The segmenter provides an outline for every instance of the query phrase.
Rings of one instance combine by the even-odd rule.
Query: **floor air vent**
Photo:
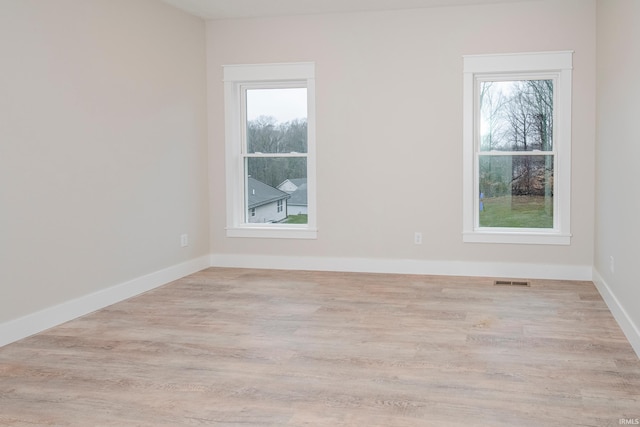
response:
[[[530,282],[526,281],[520,281],[500,280],[495,280],[493,285],[500,286],[526,286],[526,287],[530,286]]]

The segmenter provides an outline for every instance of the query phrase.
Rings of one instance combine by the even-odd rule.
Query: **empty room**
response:
[[[640,1],[629,0],[0,0],[0,425],[107,426],[615,426],[640,424],[640,285],[632,269],[640,254],[639,197],[631,165],[640,155],[634,123],[639,116]]]

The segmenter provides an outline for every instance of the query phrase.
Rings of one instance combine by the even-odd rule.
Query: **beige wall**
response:
[[[622,308],[636,328],[640,328],[640,288],[637,269],[640,252],[640,228],[638,220],[640,209],[640,196],[636,174],[640,150],[638,123],[640,116],[640,83],[637,78],[640,67],[640,53],[637,46],[640,36],[640,3],[636,0],[599,0],[598,5],[597,74],[598,78],[597,151],[596,184],[597,189],[596,222],[595,269],[602,277]],[[614,257],[614,272],[610,271],[609,262],[610,256]],[[635,350],[640,353],[640,346]]]
[[[420,10],[219,21],[208,22],[209,132],[211,164],[211,241],[213,254],[246,254],[321,257],[339,257],[576,265],[591,266],[593,260],[595,105],[595,0],[553,0],[482,6],[437,8]],[[574,49],[572,238],[572,246],[462,244],[462,54],[540,51]],[[318,239],[311,241],[225,238],[224,114],[222,74],[223,64],[277,62],[316,61],[318,173]],[[424,245],[413,245],[413,231],[423,232]]]
[[[202,21],[154,0],[0,0],[0,323],[208,254],[242,254],[582,265],[593,264],[595,130],[595,0],[553,0],[488,6],[209,22],[206,30]],[[574,49],[573,245],[566,247],[465,244],[461,242],[462,55],[466,54]],[[224,131],[222,64],[315,60],[317,77],[319,232],[317,241],[225,238]],[[179,234],[190,234],[190,247],[179,248]],[[423,232],[424,245],[413,245],[413,231]],[[600,218],[601,234],[609,234],[604,225],[618,219]],[[206,91],[208,95],[209,154],[207,150]],[[600,215],[615,216],[617,205]],[[209,66],[207,90],[205,60]],[[621,295],[635,296],[627,288]]]
[[[206,121],[205,22],[155,0],[0,0],[0,323],[166,268],[208,253],[208,211]],[[180,233],[190,234],[191,246],[182,249],[179,244]]]

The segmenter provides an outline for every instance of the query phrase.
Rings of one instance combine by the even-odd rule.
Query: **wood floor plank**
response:
[[[497,286],[488,278],[260,270],[211,268],[0,349],[0,426],[52,425],[65,426],[168,426],[185,425],[252,426],[596,426],[619,425],[620,418],[640,419],[640,362],[591,282],[532,280],[529,287]]]

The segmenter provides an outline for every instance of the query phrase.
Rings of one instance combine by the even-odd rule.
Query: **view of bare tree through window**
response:
[[[554,154],[553,140],[554,100],[554,80],[513,80],[509,81],[481,81],[479,86],[480,120],[479,159],[480,227],[553,228],[553,202]]]
[[[246,90],[247,119],[246,124],[246,149],[245,172],[247,180],[247,211],[255,209],[256,215],[247,216],[249,222],[270,222],[307,223],[307,134],[306,88],[279,88],[267,89],[261,88]]]

